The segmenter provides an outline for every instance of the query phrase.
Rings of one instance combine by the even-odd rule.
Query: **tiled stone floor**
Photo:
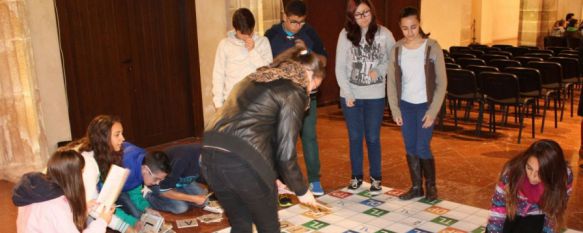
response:
[[[577,230],[583,230],[583,182],[579,181],[583,174],[578,167],[579,159],[577,152],[580,145],[580,127],[581,117],[568,115],[569,106],[565,110],[565,117],[557,129],[553,128],[553,112],[548,112],[544,135],[540,133],[540,116],[536,121],[536,139],[530,137],[530,120],[525,120],[522,144],[516,144],[518,131],[516,125],[512,123],[505,127],[500,127],[495,135],[488,136],[486,126],[481,137],[473,136],[475,113],[469,122],[463,122],[454,129],[452,114],[447,114],[444,130],[436,130],[432,142],[432,149],[436,160],[437,172],[437,184],[440,198],[442,199],[482,208],[488,208],[498,174],[503,164],[510,158],[523,150],[535,140],[544,138],[557,140],[564,150],[566,158],[570,163],[575,175],[574,185],[567,216],[567,227]],[[322,184],[327,191],[339,189],[348,184],[350,172],[349,152],[346,126],[340,109],[335,105],[318,108],[318,138],[320,146]],[[383,186],[404,189],[408,187],[410,183],[405,157],[405,152],[399,128],[387,117],[381,131]],[[0,181],[0,205],[5,206],[5,210],[0,212],[0,232],[15,232],[16,209],[10,200],[13,183]],[[218,224],[206,225],[176,232],[211,232],[228,225],[227,220]],[[201,210],[195,210],[179,216],[164,215],[169,222],[202,214]],[[365,177],[368,172],[368,163],[365,155]],[[304,170],[304,162],[300,155],[299,163]],[[195,139],[187,139],[176,143],[192,141]],[[508,122],[513,122],[514,118],[510,117]]]

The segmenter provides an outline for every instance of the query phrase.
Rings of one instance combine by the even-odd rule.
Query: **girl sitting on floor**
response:
[[[14,205],[18,206],[17,231],[30,233],[39,232],[48,233],[57,232],[64,233],[75,232],[102,233],[106,232],[107,225],[111,220],[115,208],[110,208],[102,210],[100,216],[87,225],[88,213],[87,209],[90,209],[92,205],[85,202],[85,191],[82,176],[82,171],[85,165],[83,157],[77,152],[72,150],[65,151],[58,151],[53,154],[48,162],[46,175],[38,172],[29,173],[24,175],[16,186],[12,197]]]
[[[493,197],[491,210],[486,232],[494,233],[501,232],[507,233],[514,232],[526,233],[543,232],[547,233],[558,232],[564,227],[564,218],[568,200],[571,190],[573,179],[572,171],[567,165],[561,147],[553,140],[540,140],[533,143],[526,151],[507,162],[503,169]]]

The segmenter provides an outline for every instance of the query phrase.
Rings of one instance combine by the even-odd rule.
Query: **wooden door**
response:
[[[63,51],[73,138],[81,137],[88,122],[97,114],[112,114],[122,117],[126,139],[142,146],[148,146],[193,136],[200,136],[202,132],[202,114],[200,100],[200,86],[196,40],[196,26],[194,0],[161,1],[147,0],[102,0],[98,1],[84,0],[58,0],[56,5],[59,17],[59,29]]]
[[[169,1],[147,0],[132,0],[129,9],[129,22],[132,27],[131,39],[133,71],[133,85],[130,89],[133,97],[132,112],[138,113],[133,117],[135,130],[140,136],[141,144],[150,145],[185,138],[194,135],[194,129],[190,81],[188,45],[186,30],[191,25],[186,25],[185,16],[186,16],[185,1],[175,0]]]
[[[328,54],[326,70],[326,77],[320,87],[320,91],[318,97],[318,101],[319,105],[324,105],[337,102],[339,99],[339,88],[335,76],[336,47],[339,34],[344,25],[346,6],[346,1],[340,1],[336,0],[332,1],[310,0],[305,0],[308,10],[306,20],[316,31],[320,37]]]
[[[126,129],[125,134],[127,138],[135,138],[135,131],[131,125],[133,117],[130,107],[132,103],[132,96],[129,90],[132,77],[130,31],[128,23],[128,5],[126,1],[112,0],[89,1],[85,0],[56,0],[56,6],[61,47],[63,55],[66,87],[72,136],[75,139],[83,136],[89,123],[94,116],[101,114],[117,115],[121,118]]]

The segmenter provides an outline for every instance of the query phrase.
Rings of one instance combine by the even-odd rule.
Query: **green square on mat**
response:
[[[331,224],[324,222],[316,220],[313,220],[303,224],[302,226],[306,227],[313,230],[318,230],[323,228]]]
[[[485,233],[486,229],[484,226],[481,226],[477,228],[474,230],[470,232],[472,233]]]
[[[372,197],[372,196],[369,191],[370,190],[366,190],[364,191],[363,191],[357,194],[358,195],[365,197],[369,197],[368,198]]]
[[[376,208],[372,208],[362,212],[364,213],[372,216],[379,217],[388,213],[390,212],[388,211]]]
[[[437,199],[436,199],[432,201],[428,201],[427,199],[423,198],[422,198],[417,202],[426,203],[424,204],[434,205],[442,201],[443,200]]]
[[[458,222],[458,220],[442,216],[440,216],[431,220],[431,222],[446,226],[450,226]]]

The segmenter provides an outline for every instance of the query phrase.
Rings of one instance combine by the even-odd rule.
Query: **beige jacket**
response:
[[[426,45],[426,55],[425,70],[427,93],[429,107],[427,113],[424,115],[428,115],[435,119],[440,109],[445,97],[447,85],[446,71],[443,53],[442,49],[437,41],[428,38]],[[402,72],[399,63],[399,59],[396,54],[397,50],[399,57],[404,43],[404,39],[400,39],[393,47],[389,56],[387,88],[387,94],[392,114],[394,118],[402,118],[399,106],[399,100],[401,99],[402,87]]]

